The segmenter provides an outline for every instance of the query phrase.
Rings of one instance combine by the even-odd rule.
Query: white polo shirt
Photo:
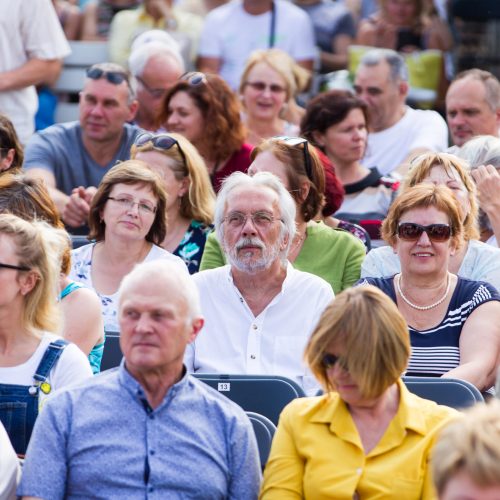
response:
[[[205,318],[205,325],[194,343],[188,345],[185,357],[185,363],[189,372],[239,374],[258,374],[281,375],[292,379],[302,386],[307,395],[313,395],[320,386],[303,361],[304,348],[322,313],[326,307],[334,298],[333,290],[325,280],[309,273],[296,270],[288,263],[286,276],[281,291],[256,318],[253,314],[233,282],[230,265],[197,273],[193,277],[200,292],[202,312]]]

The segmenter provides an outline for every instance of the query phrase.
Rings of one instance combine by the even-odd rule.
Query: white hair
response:
[[[135,266],[131,272],[124,277],[119,288],[119,297],[118,308],[121,309],[123,296],[128,290],[133,289],[137,282],[141,280],[148,280],[157,277],[163,280],[166,286],[171,286],[175,287],[176,292],[182,296],[186,303],[188,310],[188,315],[187,322],[202,315],[199,294],[197,287],[187,270],[182,272],[178,263],[160,259],[152,261],[139,263]]]
[[[178,66],[180,75],[185,72],[185,65],[177,45],[174,39],[175,46],[171,46],[159,41],[153,41],[140,44],[133,50],[132,50],[128,60],[128,64],[130,71],[133,76],[138,76],[142,75],[147,64],[153,57],[159,57],[163,59],[167,65],[173,63]]]
[[[288,242],[286,247],[281,253],[282,260],[286,259],[296,231],[296,225],[295,221],[296,211],[296,206],[293,199],[278,177],[268,172],[259,172],[252,176],[241,172],[235,172],[224,180],[222,187],[217,196],[215,208],[215,219],[214,224],[217,237],[224,247],[224,237],[222,226],[227,203],[227,199],[232,190],[243,186],[248,188],[259,187],[266,187],[272,189],[278,196],[282,222],[281,236],[282,242],[288,235]]]

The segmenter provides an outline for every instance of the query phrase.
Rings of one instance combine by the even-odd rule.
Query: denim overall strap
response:
[[[37,369],[34,377],[35,381],[34,385],[28,386],[9,384],[0,384],[0,420],[3,424],[8,434],[16,453],[20,455],[24,455],[29,442],[35,421],[38,415],[39,403],[39,391],[50,392],[50,386],[46,380],[52,368],[57,361],[67,343],[67,342],[61,339],[49,344]],[[41,384],[45,384],[44,388]]]

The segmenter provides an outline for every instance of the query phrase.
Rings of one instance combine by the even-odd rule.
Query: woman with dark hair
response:
[[[360,267],[365,255],[365,250],[361,242],[345,231],[332,229],[324,224],[313,221],[323,205],[325,181],[323,167],[315,148],[309,146],[307,140],[300,138],[275,137],[264,141],[251,152],[253,161],[248,170],[250,176],[260,172],[269,172],[277,176],[290,193],[296,204],[296,231],[287,258],[297,269],[315,274],[330,283],[335,293],[353,285],[360,274]],[[214,234],[208,238],[200,269],[208,269],[224,265],[224,257]]]
[[[217,75],[195,72],[184,75],[177,84],[172,87],[166,95],[160,121],[169,131],[181,134],[195,146],[205,161],[215,192],[219,190],[222,180],[233,172],[238,171],[246,172],[250,162],[251,145],[245,144],[245,130],[240,117],[240,106],[237,98],[225,81]]]
[[[367,144],[367,127],[368,117],[366,104],[348,91],[333,90],[318,95],[309,102],[301,126],[301,134],[324,152],[335,166],[337,176],[342,183],[345,190],[344,200],[334,217],[359,224],[367,230],[373,240],[380,240],[379,229],[400,184],[393,178],[382,176],[375,165],[370,170],[361,164]]]
[[[8,117],[0,113],[0,175],[7,170],[12,173],[16,173],[21,169],[24,158],[24,154],[23,149],[13,125]]]
[[[62,308],[63,322],[62,336],[67,340],[76,344],[88,357],[91,366],[94,373],[99,373],[104,347],[104,331],[101,313],[100,301],[95,292],[77,282],[70,280],[68,276],[71,266],[71,243],[68,235],[64,250],[61,259],[61,268],[59,278],[59,300]],[[26,220],[43,220],[56,228],[64,229],[64,225],[61,220],[56,207],[47,190],[42,180],[32,179],[22,175],[5,175],[0,178],[0,212],[8,212]],[[84,315],[80,314],[82,310],[86,311]]]
[[[105,331],[119,331],[117,316],[118,289],[123,278],[139,262],[160,259],[168,259],[177,262],[181,271],[187,272],[187,268],[181,259],[160,247],[166,235],[166,194],[160,177],[148,167],[146,163],[136,160],[130,160],[117,164],[105,174],[92,200],[89,216],[89,240],[96,241],[73,251],[70,278],[80,282],[95,290],[101,299]]]

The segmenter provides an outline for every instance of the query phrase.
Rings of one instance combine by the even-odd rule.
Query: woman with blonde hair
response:
[[[390,299],[374,287],[367,286],[348,289],[339,294],[323,313],[306,347],[305,360],[327,394],[317,397],[296,399],[283,410],[265,470],[261,499],[303,498],[307,499],[328,498],[363,499],[367,498],[406,499],[434,498],[434,493],[428,462],[436,434],[456,413],[453,409],[441,406],[410,393],[400,378],[408,362],[410,347],[406,322]]]
[[[377,286],[395,302],[409,327],[412,350],[407,375],[460,378],[473,384],[480,390],[492,393],[500,351],[500,326],[496,318],[500,317],[500,296],[495,288],[485,281],[476,281],[465,279],[450,272],[450,256],[459,251],[464,239],[462,235],[466,230],[462,223],[463,214],[457,199],[448,187],[423,183],[407,189],[395,200],[382,226],[382,236],[399,258],[401,271],[391,276],[364,278],[361,283]]]
[[[167,233],[161,246],[184,260],[191,274],[198,271],[207,236],[213,227],[212,223],[214,214],[215,196],[205,164],[195,147],[185,138],[178,134],[157,134],[145,133],[137,137],[131,151],[131,158],[143,161],[162,178],[167,195],[166,211],[167,221]]]
[[[463,228],[460,244],[449,260],[449,271],[462,277],[477,281],[487,281],[500,291],[500,250],[484,243],[479,241],[478,218],[478,205],[476,195],[476,188],[465,162],[454,155],[445,153],[426,153],[416,158],[413,162],[401,188],[402,193],[409,188],[421,184],[443,185],[449,188],[458,202],[460,211]],[[400,272],[400,260],[389,245],[372,250],[363,262],[361,275],[375,277],[391,276]]]
[[[2,261],[0,265],[0,419],[5,427],[17,454],[24,455],[39,411],[49,394],[71,384],[82,380],[92,375],[88,360],[78,347],[67,342],[58,336],[61,328],[59,307],[56,301],[61,263],[61,257],[67,243],[67,234],[63,230],[54,228],[45,222],[29,222],[11,214],[0,214],[0,253]]]
[[[263,139],[275,136],[298,136],[299,129],[298,125],[305,110],[298,107],[295,102],[295,96],[306,88],[310,75],[308,71],[298,65],[287,53],[280,49],[273,49],[253,51],[247,61],[240,82],[239,92],[244,109],[244,123],[247,129],[247,142],[255,146]]]

